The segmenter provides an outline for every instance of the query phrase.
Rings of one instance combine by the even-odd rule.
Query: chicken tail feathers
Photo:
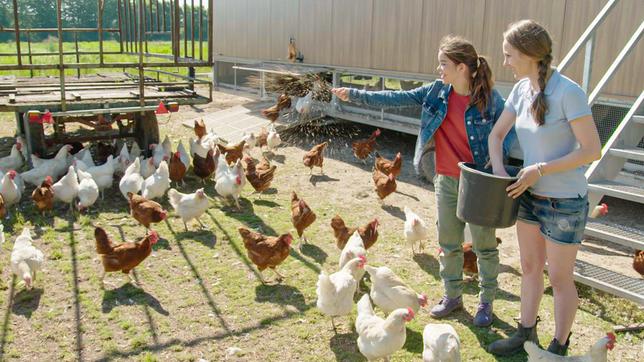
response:
[[[96,227],[95,230],[96,250],[98,254],[104,255],[109,254],[113,251],[113,247],[109,238],[105,230],[100,227]]]

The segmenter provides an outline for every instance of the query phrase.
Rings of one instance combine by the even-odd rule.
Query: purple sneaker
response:
[[[430,316],[434,318],[442,318],[448,315],[453,311],[458,309],[462,309],[463,305],[462,298],[461,296],[454,298],[449,298],[445,296],[430,310]]]
[[[478,307],[478,309],[473,321],[473,324],[478,327],[487,327],[491,325],[493,321],[493,311],[492,304],[490,303],[481,302]]]

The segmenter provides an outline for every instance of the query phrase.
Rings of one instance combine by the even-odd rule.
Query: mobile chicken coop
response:
[[[195,78],[195,68],[212,66],[212,0],[151,0],[113,0],[106,3],[118,8],[109,10],[118,18],[105,20],[106,0],[97,0],[96,27],[64,27],[67,13],[72,11],[71,0],[56,0],[52,6],[55,10],[57,28],[33,27],[20,28],[22,16],[18,0],[13,0],[13,24],[0,24],[0,33],[13,33],[15,37],[15,52],[0,53],[0,59],[12,59],[10,63],[0,62],[0,77],[0,112],[15,112],[18,133],[26,138],[29,152],[48,156],[63,144],[103,140],[134,139],[145,150],[160,140],[156,114],[176,111],[180,105],[203,104],[213,99],[211,81]],[[47,52],[32,51],[34,34],[51,34],[57,47]],[[79,50],[78,34],[97,34],[98,50]],[[73,51],[66,49],[74,45]]]

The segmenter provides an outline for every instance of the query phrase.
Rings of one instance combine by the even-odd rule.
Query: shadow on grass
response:
[[[436,280],[440,280],[439,271],[440,267],[438,259],[428,254],[424,253],[420,253],[413,256],[413,260],[419,265],[421,269],[431,276]]]
[[[74,310],[75,324],[76,329],[75,333],[76,339],[76,344],[77,360],[83,360],[83,348],[82,331],[79,294],[79,287],[78,283],[80,278],[78,272],[77,257],[78,257],[76,248],[77,242],[74,233],[74,219],[68,219],[67,231],[69,232],[70,259],[72,266],[72,282]]]
[[[357,347],[356,342],[358,335],[354,330],[349,317],[342,317],[340,318],[336,318],[336,326],[339,329],[351,329],[351,332],[343,333],[338,333],[331,337],[329,344],[330,349],[334,352],[337,361],[367,361],[360,353]],[[328,323],[330,331],[332,329],[330,320]]]
[[[29,319],[33,313],[38,309],[41,297],[44,292],[43,288],[35,288],[31,290],[23,289],[16,294],[13,301],[11,308],[14,314],[24,316]]]
[[[268,302],[283,305],[290,305],[296,307],[301,313],[307,310],[311,307],[306,304],[304,296],[297,288],[285,284],[269,285],[260,284],[255,287],[255,302],[264,303]]]
[[[406,341],[403,347],[403,349],[407,350],[408,352],[416,354],[420,357],[422,353],[424,344],[423,343],[423,338],[422,333],[413,330],[409,328],[406,328]]]
[[[325,174],[321,175],[316,174],[312,174],[309,178],[309,182],[315,187],[317,183],[326,182],[335,182],[340,181],[340,179],[334,178],[331,177]]]
[[[160,302],[153,296],[144,290],[136,287],[129,282],[117,288],[104,291],[102,302],[102,313],[110,313],[115,307],[120,306],[142,305],[151,307],[160,314],[166,316],[170,315],[168,311],[164,309]]]
[[[300,251],[301,251],[302,255],[305,255],[313,259],[317,263],[321,265],[325,262],[329,255],[323,250],[317,246],[313,244],[309,243],[304,243],[306,244],[302,244]]]
[[[402,195],[412,199],[418,202],[421,200],[417,197],[413,195],[405,193],[399,191],[395,191],[396,194]]]
[[[14,274],[12,274],[12,278],[10,283],[10,287],[7,299],[6,308],[4,314],[4,318],[0,338],[0,361],[4,360],[4,356],[5,346],[7,342],[7,338],[9,333],[9,323],[13,301],[14,301],[16,281],[16,278]]]
[[[405,216],[404,212],[400,207],[392,205],[388,205],[384,204],[381,207],[382,209],[391,215],[399,219],[404,221],[405,220]]]

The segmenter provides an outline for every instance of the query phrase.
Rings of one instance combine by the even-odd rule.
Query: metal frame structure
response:
[[[20,28],[18,0],[13,0],[13,28],[0,28],[0,32],[15,33],[16,53],[0,53],[0,57],[15,57],[16,64],[0,64],[0,71],[29,70],[32,78],[15,78],[0,85],[0,111],[15,111],[18,133],[26,135],[28,152],[48,153],[50,144],[57,144],[119,138],[135,138],[145,150],[148,144],[158,142],[158,126],[154,111],[161,100],[174,105],[207,103],[212,100],[212,85],[210,81],[196,78],[195,67],[212,67],[213,0],[190,0],[190,12],[187,0],[180,7],[181,0],[117,0],[118,28],[105,28],[103,22],[105,0],[98,0],[97,28],[64,28],[62,24],[63,0],[56,0],[57,28]],[[31,33],[53,33],[57,35],[58,52],[32,52]],[[148,42],[152,36],[170,36],[170,54],[149,52]],[[78,38],[79,33],[98,33],[98,51],[79,51]],[[66,134],[65,125],[69,123],[80,123],[94,129],[90,135]],[[122,69],[124,73],[81,77],[81,69]],[[104,51],[104,33],[118,34],[119,51]],[[37,118],[46,110],[50,111],[54,136],[46,139],[42,119]],[[34,78],[34,70],[58,70],[57,83],[47,78]],[[106,56],[117,54],[139,57],[136,61],[109,62]],[[74,37],[75,52],[63,51],[64,36],[71,33]],[[59,55],[56,64],[34,64],[34,58]],[[162,69],[188,67],[188,76]],[[80,62],[80,55],[98,55],[95,62]],[[77,80],[64,74],[69,68],[77,71]],[[196,88],[195,84],[207,85],[207,94],[203,94],[204,87]],[[66,61],[65,55],[75,55],[75,61]],[[161,76],[178,81],[161,81]],[[27,52],[24,51],[23,37],[27,42]],[[113,123],[118,125],[118,131],[112,128]],[[125,70],[136,70],[131,75]],[[204,42],[204,33],[209,34]],[[152,77],[145,75],[153,71]]]

